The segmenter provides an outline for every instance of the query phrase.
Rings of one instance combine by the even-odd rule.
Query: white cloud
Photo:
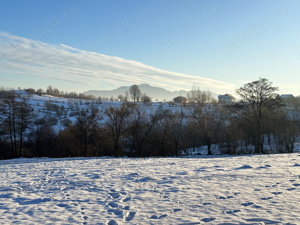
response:
[[[203,88],[219,93],[228,92],[233,92],[235,88],[233,84],[231,84],[211,79],[161,70],[135,61],[122,59],[123,58],[109,56],[93,52],[89,52],[67,46],[63,44],[57,45],[52,45],[41,42],[20,37],[3,32],[0,32],[0,64],[2,68],[20,76],[30,76],[55,79],[57,82],[64,81],[91,86],[91,89],[100,89],[104,85],[114,84],[114,88],[123,85],[127,85],[144,83],[165,88],[171,90],[190,89],[194,83],[198,84]]]

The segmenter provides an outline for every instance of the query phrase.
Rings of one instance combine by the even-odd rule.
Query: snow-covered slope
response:
[[[115,159],[111,158],[67,159],[19,159],[0,161],[0,224],[7,224],[300,224],[300,154],[287,154],[285,155],[254,155],[230,157],[178,158],[143,158],[129,159],[123,158]]]
[[[20,94],[28,98],[28,102],[32,107],[37,115],[41,118],[45,116],[49,117],[53,117],[58,119],[58,123],[54,127],[56,131],[63,130],[65,127],[60,123],[65,119],[70,119],[74,123],[76,120],[76,116],[72,115],[72,111],[73,113],[75,109],[71,109],[72,105],[78,107],[80,111],[82,109],[86,110],[88,107],[88,103],[95,102],[102,113],[109,107],[120,107],[123,102],[111,101],[103,101],[99,105],[100,101],[94,100],[82,100],[76,99],[55,97],[50,95],[40,96],[35,94],[28,97],[28,94],[25,92]],[[146,110],[146,112],[153,113],[159,106],[165,109],[169,109],[173,111],[180,111],[180,105],[174,105],[172,106],[167,103],[157,103],[145,104],[141,103],[137,103]],[[45,104],[48,103],[55,105],[59,108],[64,107],[64,111],[61,116],[57,116],[56,110],[47,110]],[[103,116],[103,117],[105,121],[105,116]]]

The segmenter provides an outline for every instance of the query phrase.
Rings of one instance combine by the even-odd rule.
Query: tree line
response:
[[[134,84],[135,85],[130,86],[129,90],[125,91],[124,95],[121,94],[116,97],[112,96],[109,99],[108,97],[104,97],[84,94],[83,93],[71,92],[63,91],[49,85],[46,90],[44,90],[40,88],[36,90],[33,88],[24,88],[23,90],[27,92],[30,95],[36,94],[40,96],[45,95],[50,95],[55,97],[59,97],[68,99],[73,98],[71,99],[90,100],[111,101],[115,101],[126,102],[130,100],[130,99],[136,102],[150,103],[152,101],[151,97],[146,94],[147,93],[142,93],[138,85]],[[0,93],[5,92],[4,88],[0,89]],[[21,91],[21,88],[18,89]]]
[[[71,113],[74,117],[73,122],[65,115],[63,127],[60,131],[56,129],[57,123],[53,123],[53,119],[57,114],[43,114],[32,107],[28,102],[28,98],[18,94],[14,91],[1,92],[2,103],[0,109],[0,154],[1,159],[21,157],[62,157],[123,156],[136,157],[159,156],[178,156],[190,149],[194,149],[200,146],[206,146],[207,154],[212,154],[289,153],[293,152],[295,141],[299,133],[299,121],[298,114],[300,110],[300,102],[298,98],[283,101],[276,92],[279,90],[266,79],[260,79],[247,84],[237,90],[237,94],[241,97],[241,101],[233,104],[224,105],[216,103],[207,93],[196,88],[191,91],[189,96],[193,101],[189,104],[181,104],[176,107],[169,107],[165,104],[161,104],[156,108],[135,102],[126,102],[116,105],[102,104],[98,101],[91,101],[83,107],[75,107]],[[218,145],[218,150],[212,147]]]

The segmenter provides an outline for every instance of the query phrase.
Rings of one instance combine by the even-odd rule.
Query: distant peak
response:
[[[142,83],[144,84],[140,84],[139,86],[150,87],[152,86],[146,83]]]

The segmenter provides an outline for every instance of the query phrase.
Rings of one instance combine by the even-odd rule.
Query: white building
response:
[[[219,95],[218,98],[218,102],[221,103],[231,103],[235,102],[235,98],[231,95],[230,94],[227,94],[223,95]]]
[[[294,99],[295,97],[291,94],[283,94],[279,96],[283,99]]]

